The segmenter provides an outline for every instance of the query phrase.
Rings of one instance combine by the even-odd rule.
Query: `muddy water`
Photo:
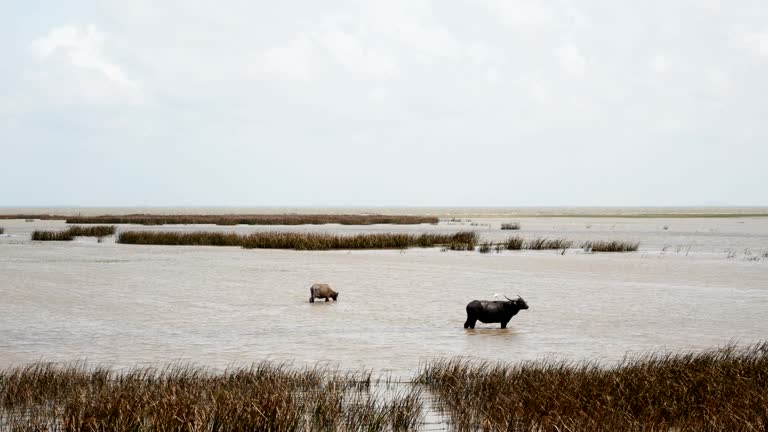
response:
[[[500,240],[511,234],[565,238],[576,240],[620,239],[641,241],[641,251],[624,254],[597,254],[518,251],[484,255],[474,252],[442,252],[438,249],[412,249],[405,251],[348,251],[306,252],[207,247],[132,246],[82,239],[72,242],[31,242],[28,237],[34,228],[65,226],[59,221],[1,221],[7,233],[0,237],[0,367],[40,360],[68,361],[81,359],[119,367],[187,360],[214,368],[265,360],[290,360],[299,365],[330,362],[344,368],[365,367],[410,379],[421,363],[435,357],[458,356],[511,361],[550,357],[612,361],[637,351],[711,348],[732,341],[745,343],[764,338],[768,327],[768,259],[759,255],[768,248],[768,218],[688,219],[521,218],[521,232],[499,231],[499,224],[510,219],[477,218],[467,221],[408,227],[204,227],[208,229],[244,232],[279,229],[343,232],[416,232],[477,230],[484,239]],[[493,293],[523,296],[531,307],[514,318],[504,331],[490,324],[464,330],[465,306],[471,299],[490,299]],[[308,303],[310,284],[327,282],[340,292],[338,303]],[[154,227],[158,229],[190,230],[202,227]]]

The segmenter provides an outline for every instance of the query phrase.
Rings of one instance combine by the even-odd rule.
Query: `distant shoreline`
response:
[[[288,216],[294,219],[304,219],[308,216],[321,219],[352,218],[362,217],[374,220],[378,215],[385,219],[396,218],[413,219],[439,218],[443,219],[458,218],[616,218],[678,219],[683,218],[735,218],[768,217],[768,207],[0,207],[0,219],[38,219],[49,220],[84,219],[109,216],[105,223],[121,223],[115,219],[131,219],[142,216],[185,219],[189,217],[218,219],[223,217],[238,218],[245,217],[273,219],[282,216]]]

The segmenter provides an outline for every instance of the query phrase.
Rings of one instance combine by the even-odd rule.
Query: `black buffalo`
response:
[[[488,301],[474,300],[466,306],[467,318],[463,328],[474,328],[476,321],[480,321],[484,323],[500,323],[503,330],[511,318],[517,314],[520,310],[528,309],[528,304],[519,296],[515,301],[506,297],[508,301]]]

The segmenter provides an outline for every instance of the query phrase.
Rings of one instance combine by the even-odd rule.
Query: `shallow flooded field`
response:
[[[628,353],[712,348],[733,341],[746,343],[764,338],[768,305],[768,254],[768,218],[635,219],[617,218],[538,218],[476,218],[413,226],[353,226],[253,227],[179,226],[147,227],[119,225],[118,229],[255,231],[380,232],[450,232],[475,229],[482,239],[499,241],[509,236],[565,238],[578,243],[588,240],[639,240],[639,252],[586,254],[578,248],[561,251],[510,251],[486,254],[429,249],[304,252],[281,250],[246,250],[234,247],[179,247],[122,245],[83,237],[73,242],[30,242],[33,229],[65,227],[63,221],[0,221],[6,232],[0,238],[0,367],[42,360],[64,361],[83,360],[119,367],[186,361],[216,368],[265,360],[288,360],[300,365],[328,362],[346,369],[365,367],[410,379],[426,359],[453,356],[512,361],[550,357],[615,361]],[[492,324],[479,324],[475,330],[464,330],[465,304],[474,299],[491,299],[494,293],[511,297],[519,294],[530,304],[503,330]],[[338,303],[308,303],[310,284],[327,283],[340,292]],[[520,231],[500,231],[501,222],[520,221]]]

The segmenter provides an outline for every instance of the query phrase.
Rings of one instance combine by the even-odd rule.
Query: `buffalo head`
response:
[[[510,306],[520,310],[525,310],[529,308],[527,304],[524,299],[518,295],[518,298],[513,300],[505,296],[505,298],[509,301],[506,303]]]

